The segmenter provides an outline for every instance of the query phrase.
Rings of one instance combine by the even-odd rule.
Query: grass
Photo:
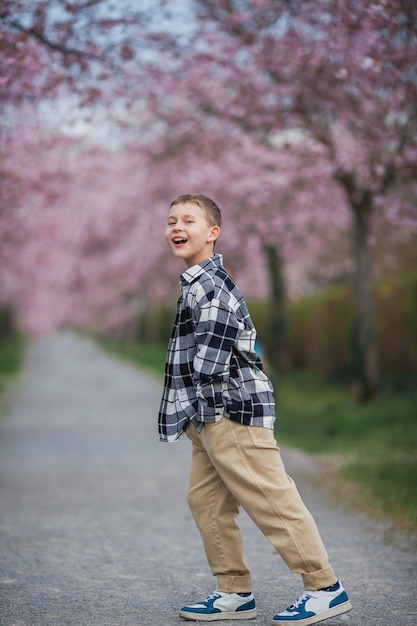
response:
[[[128,343],[106,342],[100,344],[110,352],[127,360],[137,365],[139,365],[147,369],[163,379],[166,350],[166,346],[158,343],[140,343],[142,344]]]
[[[24,338],[20,335],[16,335],[0,341],[0,394],[2,394],[8,385],[13,379],[19,371],[23,358],[25,346]]]
[[[356,403],[349,389],[328,382],[310,373],[301,372],[284,375],[276,386],[277,394],[277,408],[276,435],[279,442],[315,455],[338,457],[336,487],[348,492],[350,501],[375,516],[391,520],[397,525],[417,533],[417,388],[413,387],[386,389],[371,403],[362,406]],[[135,363],[146,367],[162,378],[163,374],[166,347],[159,344],[128,345],[112,344],[109,348],[112,352]]]
[[[409,387],[403,390],[385,390],[371,403],[359,406],[354,400],[349,390],[328,383],[310,374],[299,373],[285,376],[278,386],[279,396],[277,426],[277,438],[287,445],[315,454],[338,455],[341,459],[340,476],[354,485],[353,500],[374,515],[390,519],[403,528],[417,533],[417,389]]]

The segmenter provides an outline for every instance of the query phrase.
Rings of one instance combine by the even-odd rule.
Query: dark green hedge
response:
[[[350,291],[346,288],[339,287],[324,290],[288,303],[288,328],[285,360],[289,368],[315,371],[325,375],[334,374],[344,376],[348,374],[350,368],[352,331],[352,304]],[[381,281],[377,286],[376,309],[376,327],[380,365],[382,371],[402,375],[408,375],[417,372],[417,274]],[[250,303],[251,313],[261,338],[266,343],[268,339],[268,303]]]

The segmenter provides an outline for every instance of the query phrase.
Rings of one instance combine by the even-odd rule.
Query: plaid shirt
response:
[[[164,389],[159,414],[159,433],[161,441],[175,441],[181,436],[190,421],[198,428],[204,423],[212,423],[224,417],[243,424],[273,428],[275,416],[275,406],[272,384],[264,372],[261,361],[255,351],[256,332],[241,292],[224,268],[221,255],[216,254],[209,259],[186,270],[181,276],[182,297],[178,301],[176,318],[167,353]]]

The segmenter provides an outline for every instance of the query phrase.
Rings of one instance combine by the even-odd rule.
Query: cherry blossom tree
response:
[[[148,145],[136,143],[114,152],[100,148],[87,148],[82,141],[59,137],[31,122],[27,111],[25,120],[3,145],[2,171],[5,182],[0,220],[0,252],[3,271],[0,282],[0,299],[16,309],[21,324],[31,333],[45,332],[57,326],[73,325],[120,333],[124,329],[133,328],[137,315],[147,301],[154,301],[177,292],[179,272],[184,268],[173,263],[163,240],[163,233],[169,201],[184,190],[195,189],[217,198],[225,214],[225,225],[220,245],[228,265],[248,295],[261,297],[265,295],[265,281],[262,272],[262,255],[272,250],[286,258],[289,250],[305,250],[307,239],[323,241],[324,232],[342,226],[329,219],[319,225],[322,214],[303,216],[294,202],[311,204],[307,175],[319,181],[319,152],[311,163],[311,171],[299,165],[306,155],[294,148],[279,162],[274,149],[250,142],[241,134],[235,134],[225,147],[223,133],[192,132],[193,141],[185,141],[184,134],[163,135]],[[300,191],[281,202],[289,183]],[[271,203],[277,207],[274,223],[269,218]],[[300,169],[302,176],[294,175]]]
[[[119,124],[122,148],[130,131],[140,136],[151,116],[144,110],[137,92],[129,92],[131,85],[143,84],[143,70],[154,39],[158,41],[158,26],[153,5],[140,6],[127,0],[115,4],[106,0],[54,1],[2,0],[0,7],[0,47],[1,161],[0,252],[2,263],[0,301],[16,310],[21,324],[32,334],[65,324],[95,325],[99,328],[115,328],[131,321],[137,311],[138,299],[146,297],[145,274],[158,249],[153,243],[155,229],[150,227],[152,203],[146,193],[147,166],[141,141],[134,148],[115,153],[106,146],[93,150],[89,144],[100,143],[101,122]],[[71,110],[73,124],[85,127],[88,142],[65,139],[62,108]],[[167,8],[158,15],[165,19],[169,12]],[[66,124],[71,135],[77,133]]]
[[[356,380],[359,398],[366,400],[374,394],[377,381],[377,357],[375,333],[371,243],[373,222],[377,217],[415,225],[415,174],[417,165],[416,126],[416,4],[399,0],[323,2],[304,1],[291,3],[268,0],[200,0],[201,30],[188,51],[186,72],[181,68],[176,79],[202,112],[236,124],[258,142],[269,142],[285,130],[292,129],[325,148],[327,155],[327,172],[342,192],[351,213],[354,272]]]
[[[152,265],[161,253],[162,243],[154,227],[156,206],[150,206],[146,188],[147,165],[144,154],[127,150],[113,153],[101,148],[87,149],[82,142],[52,136],[42,137],[36,128],[21,124],[19,136],[12,135],[7,143],[2,162],[2,174],[4,178],[0,216],[0,303],[11,305],[16,310],[20,324],[31,334],[38,334],[65,325],[94,328],[107,331],[130,324],[137,314],[141,302],[147,295],[143,280]]]
[[[130,78],[136,79],[154,38],[159,36],[154,32],[155,18],[155,8],[151,4],[138,7],[137,3],[125,0],[115,3],[104,0],[2,0],[0,6],[0,61],[1,101],[14,104],[55,96],[63,89],[79,94],[79,104],[84,105],[104,99],[109,106],[115,97],[125,97]],[[166,17],[162,12],[160,18]]]

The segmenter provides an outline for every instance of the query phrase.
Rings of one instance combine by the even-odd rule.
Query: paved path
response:
[[[0,596],[0,625],[5,626],[162,626],[178,626],[186,623],[176,616],[179,605],[209,595],[216,583],[206,568],[199,537],[187,508],[185,497],[190,449],[186,438],[175,445],[158,443],[155,420],[162,385],[151,376],[103,355],[92,343],[67,333],[34,342],[29,352],[24,374],[1,408],[0,433]],[[360,515],[347,514],[322,492],[312,489],[306,477],[311,467],[307,457],[288,452],[284,455],[288,471],[292,474],[316,518],[335,567],[349,591],[356,610],[326,622],[329,626],[372,626],[394,624],[417,624],[416,590],[416,553],[384,543],[381,528]],[[268,624],[275,611],[286,606],[301,592],[299,579],[291,573],[244,514],[241,522],[253,571],[258,614],[253,626]]]

